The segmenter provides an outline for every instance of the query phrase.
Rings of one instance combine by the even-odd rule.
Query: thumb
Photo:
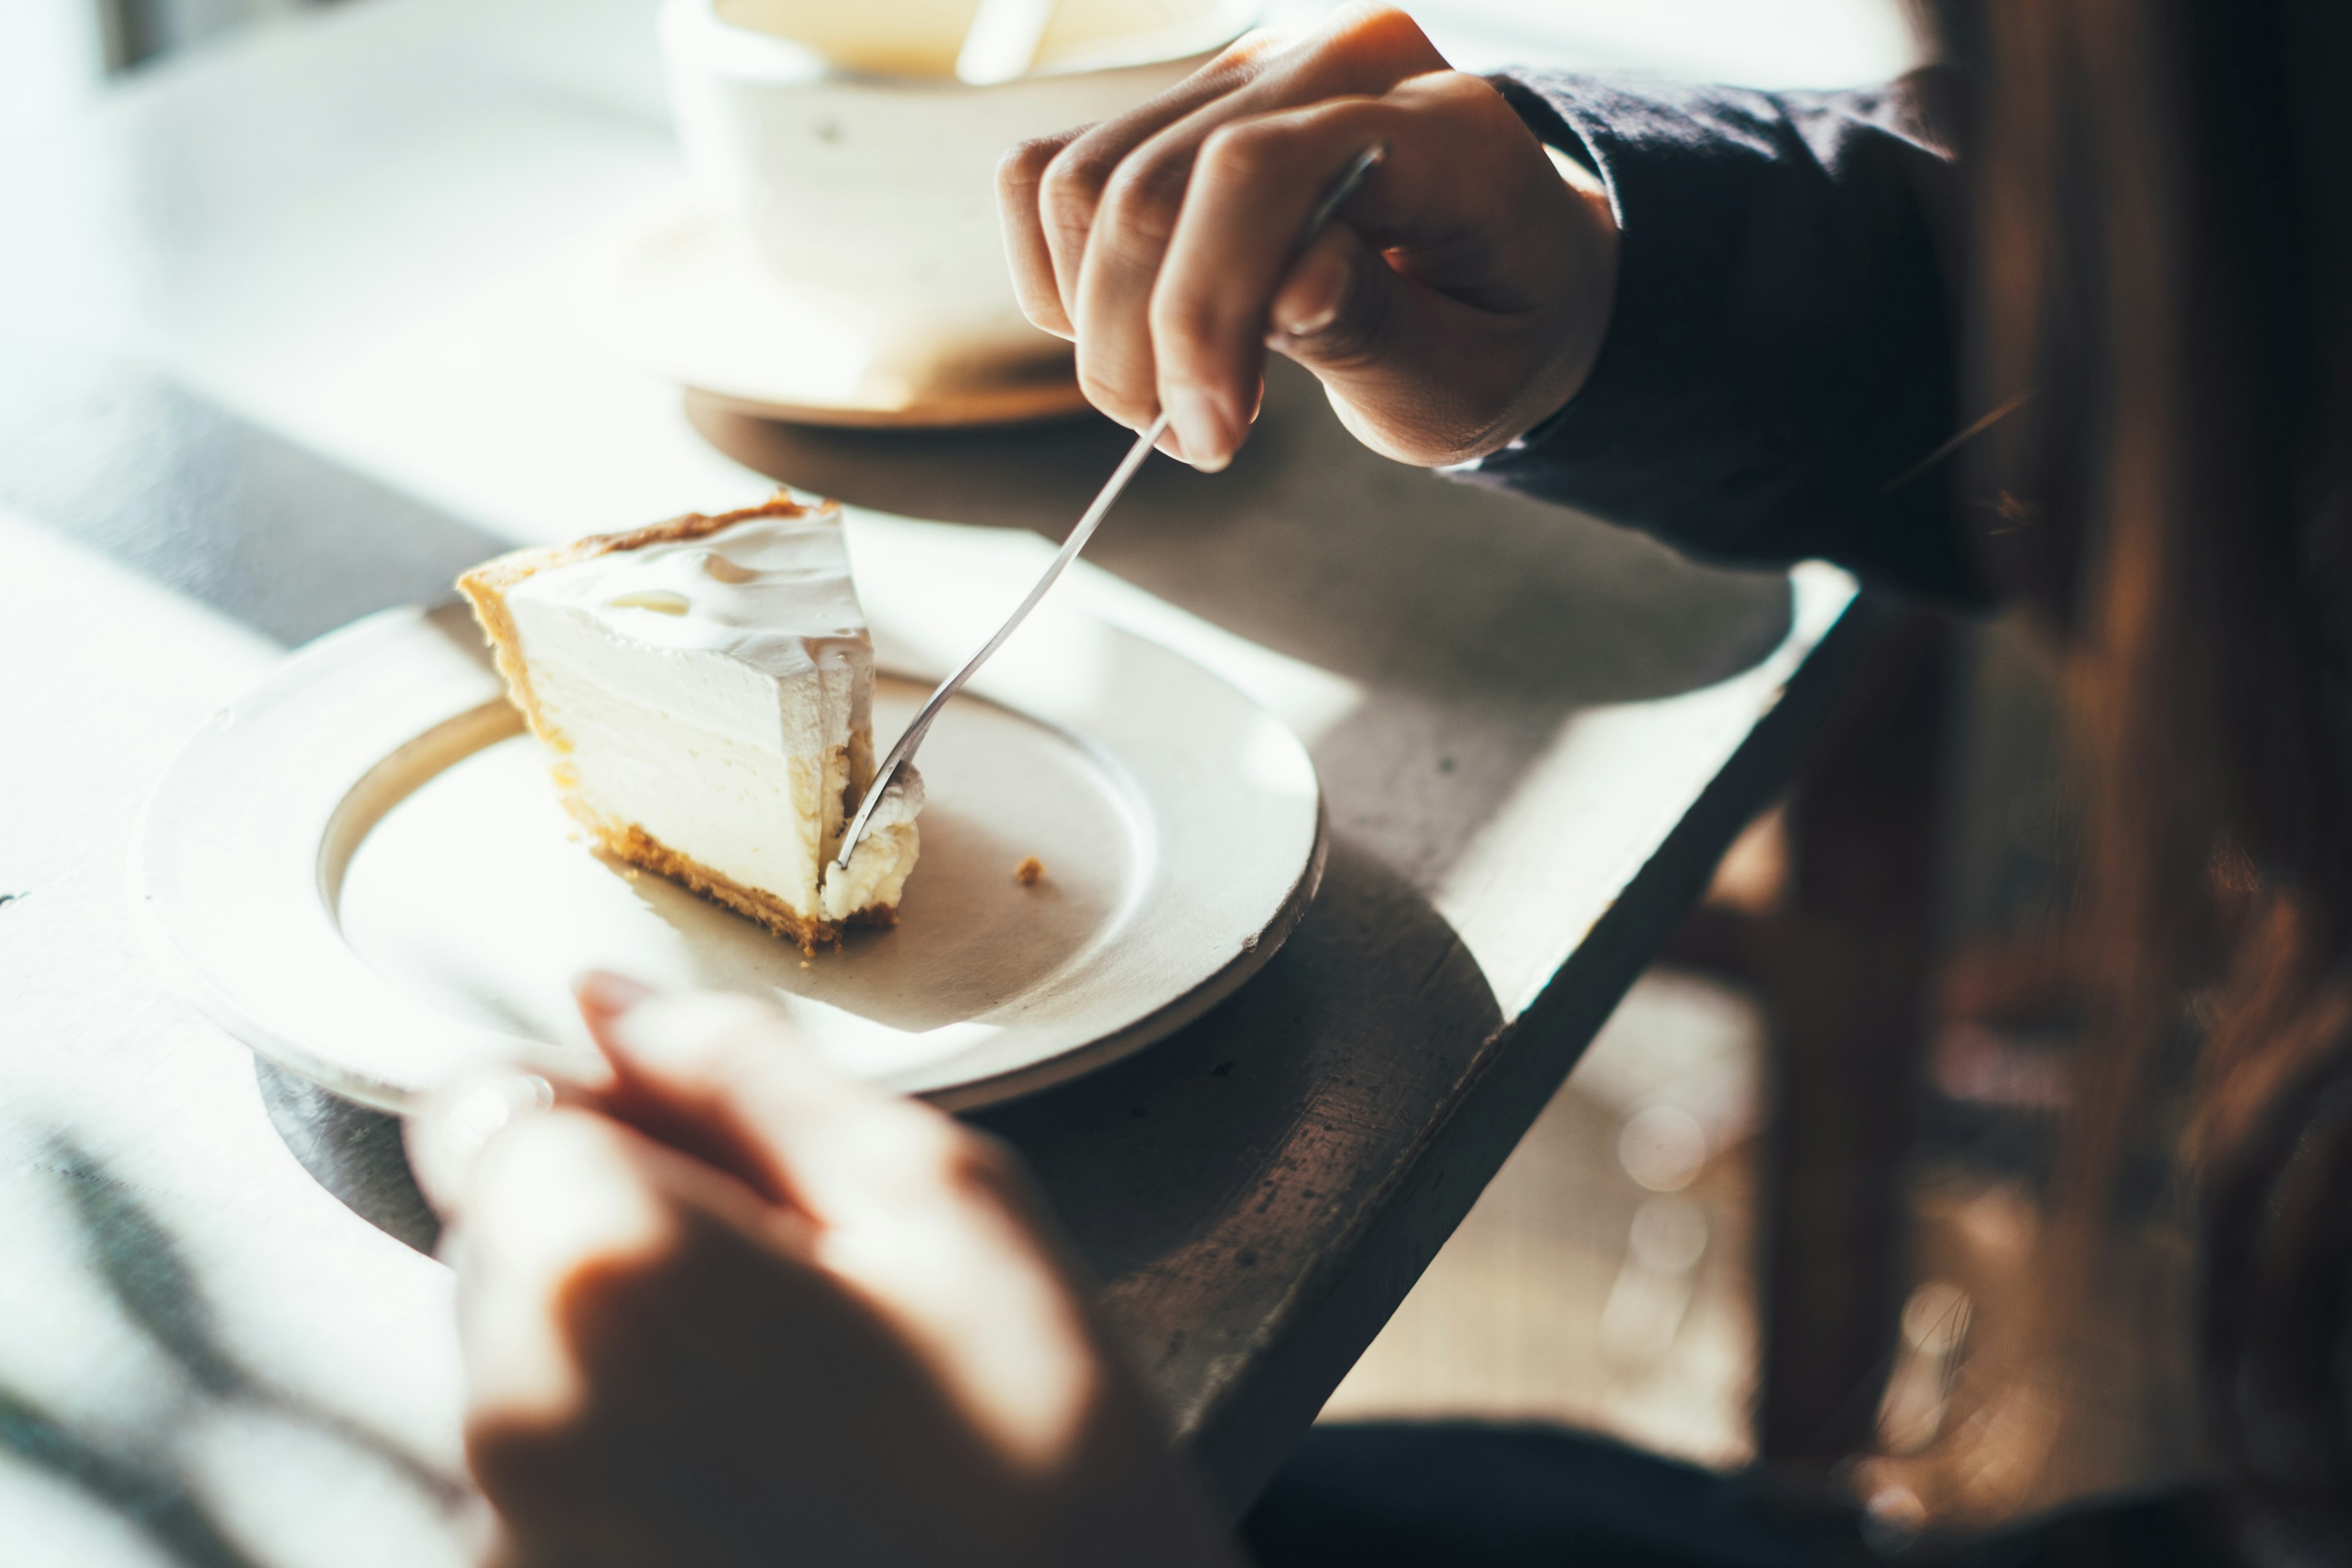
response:
[[[1350,226],[1334,222],[1303,250],[1276,290],[1268,316],[1267,345],[1328,380],[1363,371],[1395,353],[1401,312],[1401,292],[1410,287]]]
[[[1341,423],[1366,446],[1395,460],[1424,467],[1455,461],[1479,447],[1493,419],[1488,408],[1507,403],[1496,384],[1521,356],[1501,352],[1496,334],[1522,330],[1505,318],[1455,300],[1402,273],[1351,229],[1335,223],[1305,249],[1279,288],[1270,312],[1266,346],[1308,369],[1322,384]]]

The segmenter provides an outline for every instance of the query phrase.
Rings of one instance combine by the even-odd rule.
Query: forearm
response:
[[[1916,77],[1891,88],[1853,93],[1780,95],[1527,72],[1498,82],[1540,136],[1590,165],[1606,188],[1621,230],[1614,308],[1598,358],[1579,394],[1520,440],[1457,473],[1638,525],[1696,554],[1753,563],[1825,555],[1887,584],[1955,600],[1981,597],[1979,579],[1959,539],[1948,464],[1921,465],[1956,429],[1952,237],[1961,182],[1946,132],[1933,126],[1922,105],[1951,82]]]

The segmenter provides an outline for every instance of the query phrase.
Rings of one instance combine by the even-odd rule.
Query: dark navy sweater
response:
[[[1951,130],[1928,107],[1952,99],[1949,72],[1935,68],[1889,87],[1848,92],[1772,93],[1536,71],[1493,79],[1541,139],[1593,169],[1605,185],[1622,231],[1617,295],[1605,342],[1585,386],[1566,407],[1505,450],[1453,472],[1640,527],[1697,556],[1754,563],[1827,557],[1877,584],[1958,603],[1982,600],[1986,587],[1956,523],[1949,460],[1921,466],[1957,433],[1957,222],[1962,203]]]

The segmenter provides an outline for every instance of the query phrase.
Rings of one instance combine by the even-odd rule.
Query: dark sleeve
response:
[[[1987,597],[1955,513],[1949,461],[1921,465],[1956,433],[1953,226],[1961,197],[1949,110],[1960,83],[1941,68],[1863,92],[1779,94],[1532,71],[1494,79],[1543,140],[1596,170],[1621,225],[1620,270],[1612,322],[1591,378],[1567,407],[1505,450],[1451,472],[1638,526],[1696,555],[1752,563],[1827,557],[1883,585],[1963,603]]]

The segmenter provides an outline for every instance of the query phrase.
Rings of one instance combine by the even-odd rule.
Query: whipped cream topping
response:
[[[618,633],[661,647],[722,651],[778,676],[789,676],[807,668],[809,643],[864,638],[866,623],[855,592],[836,507],[828,506],[802,516],[754,518],[698,539],[666,542],[601,555],[535,575],[518,586],[513,596],[563,602],[588,610]]]
[[[837,507],[827,506],[798,517],[756,517],[698,539],[666,542],[598,556],[535,574],[512,588],[507,600],[526,643],[559,654],[590,680],[623,696],[753,745],[795,752],[840,744],[868,721],[870,646],[852,581]],[[803,689],[835,700],[793,700]]]

